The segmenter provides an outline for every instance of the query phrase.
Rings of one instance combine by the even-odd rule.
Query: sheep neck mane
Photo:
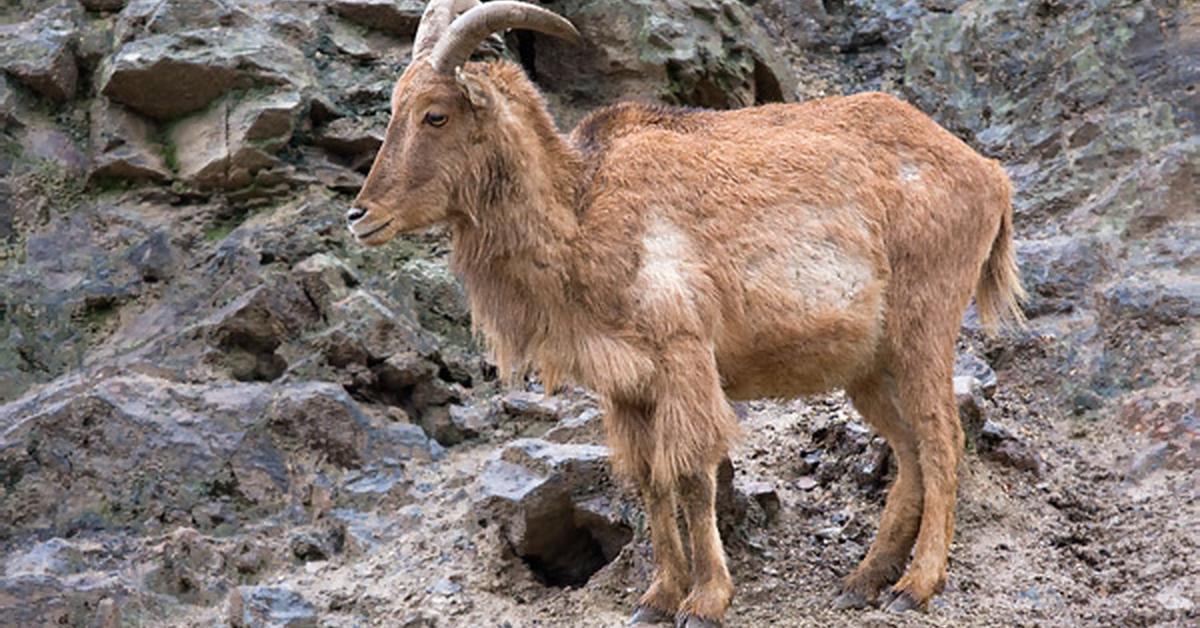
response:
[[[578,229],[576,206],[580,194],[582,157],[557,131],[541,97],[531,83],[505,86],[520,93],[498,104],[498,137],[488,138],[499,148],[482,164],[478,165],[464,189],[471,192],[457,200],[462,210],[452,223],[454,266],[466,285],[474,329],[483,334],[503,377],[520,377],[532,366],[537,366],[548,386],[573,376],[571,366],[549,364],[565,353],[561,344],[575,334],[584,333],[569,304],[574,245]]]

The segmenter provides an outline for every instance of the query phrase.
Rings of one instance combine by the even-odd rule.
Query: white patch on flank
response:
[[[873,277],[873,270],[867,260],[847,255],[847,251],[838,248],[827,242],[804,242],[797,245],[791,252],[789,273],[793,288],[810,307],[841,309],[848,307]]]
[[[899,168],[899,177],[902,182],[912,182],[920,180],[920,169],[915,165],[904,161]]]
[[[637,280],[637,284],[643,295],[644,301],[680,300],[686,302],[691,300],[691,290],[684,267],[691,254],[691,246],[685,234],[675,226],[657,217],[652,217],[643,237],[643,254]]]
[[[797,229],[798,232],[779,240],[775,246],[761,249],[747,260],[744,278],[750,291],[776,303],[777,307],[808,311],[846,310],[876,278],[871,260],[856,251],[867,234],[863,233],[852,242],[836,243],[821,235],[818,229]],[[781,234],[786,228],[778,229]]]

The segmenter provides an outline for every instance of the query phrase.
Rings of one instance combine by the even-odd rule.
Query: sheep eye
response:
[[[448,117],[444,114],[432,112],[428,112],[425,116],[425,122],[435,127],[442,127],[447,121]]]

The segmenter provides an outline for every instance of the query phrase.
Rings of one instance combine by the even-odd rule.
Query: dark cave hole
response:
[[[626,526],[613,523],[592,513],[577,509],[569,499],[564,498],[556,509],[528,521],[525,551],[518,553],[538,581],[547,586],[560,587],[582,587],[597,572],[612,561],[632,538],[632,530]]]
[[[755,104],[759,105],[784,101],[783,89],[776,77],[766,65],[755,59],[753,79],[755,88]]]

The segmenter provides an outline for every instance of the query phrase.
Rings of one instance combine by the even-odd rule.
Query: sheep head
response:
[[[414,42],[413,59],[392,92],[392,114],[384,140],[361,191],[347,215],[350,230],[360,242],[373,246],[384,244],[398,234],[423,228],[446,220],[454,210],[455,198],[461,198],[467,173],[479,170],[495,148],[490,131],[495,127],[495,92],[485,79],[462,68],[475,48],[492,33],[511,28],[527,29],[578,42],[579,34],[567,20],[545,9],[521,2],[499,1],[482,4],[475,0],[434,0],[428,4]]]

